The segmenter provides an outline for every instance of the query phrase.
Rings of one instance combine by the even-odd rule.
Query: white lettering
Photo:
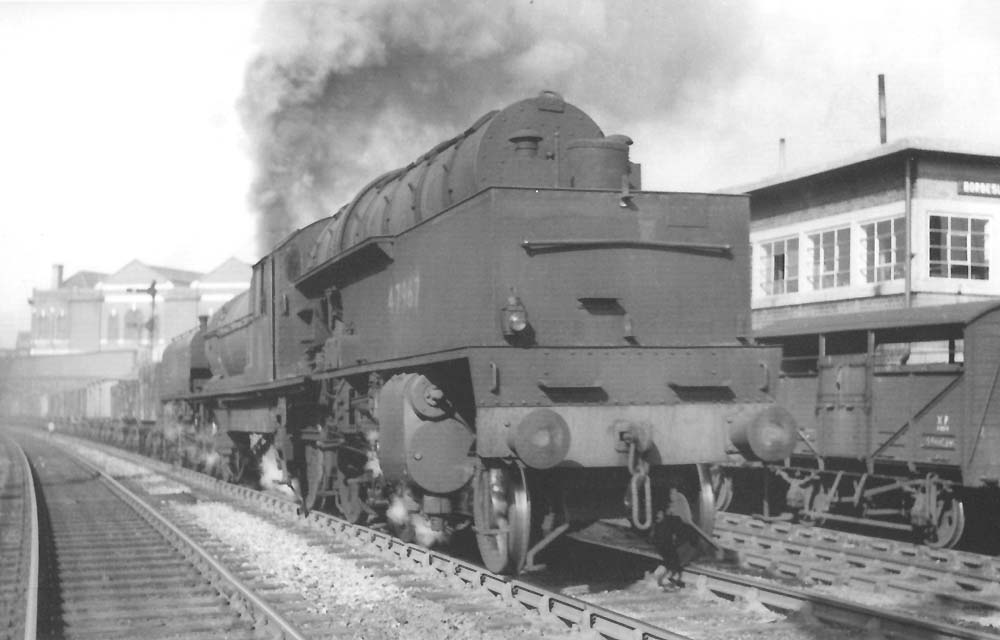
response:
[[[950,415],[946,414],[941,415],[937,415],[936,431],[945,433],[950,432]]]
[[[965,180],[960,182],[960,193],[970,195],[978,195],[996,197],[1000,197],[1000,183],[994,182],[986,182]]]
[[[955,442],[954,438],[945,436],[923,435],[923,448],[934,449],[938,449],[955,450]]]
[[[387,307],[390,313],[397,314],[405,310],[418,308],[419,302],[420,278],[418,273],[407,278],[390,286],[388,293]]]

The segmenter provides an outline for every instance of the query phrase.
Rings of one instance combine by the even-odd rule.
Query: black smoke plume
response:
[[[337,0],[329,2],[272,2],[263,6],[257,53],[247,66],[241,112],[257,165],[250,198],[258,216],[258,249],[263,255],[295,228],[334,212],[372,178],[407,163],[443,139],[454,135],[487,111],[547,89],[558,91],[610,130],[626,132],[631,119],[669,117],[672,110],[696,99],[697,93],[735,71],[743,54],[738,36],[744,19],[738,2],[731,5],[699,1],[634,0],[625,2],[556,0],[396,2],[389,0]]]

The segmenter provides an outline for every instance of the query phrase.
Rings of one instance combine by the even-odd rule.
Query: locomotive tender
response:
[[[788,468],[779,470],[786,509],[813,520],[858,524],[906,533],[933,547],[955,547],[962,541],[995,553],[1000,516],[1000,302],[980,302],[860,312],[805,319],[789,319],[760,328],[755,334],[761,342],[783,347],[784,355],[778,401],[792,412],[802,431]]]
[[[408,166],[377,178],[336,214],[299,229],[253,266],[251,288],[165,350],[160,376],[163,423],[213,436],[228,477],[244,480],[275,462],[288,474],[307,508],[333,507],[351,521],[385,519],[396,533],[434,543],[472,526],[485,564],[494,571],[518,572],[559,535],[600,518],[627,517],[637,529],[647,529],[668,484],[685,491],[701,528],[711,530],[715,502],[706,465],[730,459],[783,460],[794,446],[795,421],[773,402],[781,349],[750,344],[749,311],[748,200],[745,196],[642,192],[638,165],[629,162],[627,136],[606,136],[586,114],[550,91],[484,116],[459,136],[443,142]]]

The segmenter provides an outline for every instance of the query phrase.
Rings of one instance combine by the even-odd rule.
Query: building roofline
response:
[[[719,193],[752,193],[795,181],[833,172],[908,151],[920,153],[942,153],[946,154],[983,157],[1000,159],[1000,146],[968,141],[914,137],[905,138],[869,149],[865,151],[833,161],[806,167],[796,170],[772,175],[756,182],[737,185],[720,190]]]

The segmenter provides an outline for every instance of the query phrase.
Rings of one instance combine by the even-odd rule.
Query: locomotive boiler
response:
[[[749,323],[748,199],[744,196],[641,191],[639,166],[630,162],[628,137],[604,134],[590,117],[555,93],[546,92],[487,115],[407,166],[378,177],[337,213],[294,232],[253,267],[251,287],[163,355],[173,384],[161,399],[184,428],[211,433],[228,477],[246,480],[277,466],[308,508],[331,508],[350,520],[385,521],[397,534],[431,544],[471,531],[488,568],[516,573],[561,534],[601,518],[627,518],[637,530],[650,527],[655,506],[673,485],[686,493],[700,527],[711,530],[715,505],[707,465],[726,460],[783,460],[794,446],[795,420],[774,402],[781,349],[752,344]]]

